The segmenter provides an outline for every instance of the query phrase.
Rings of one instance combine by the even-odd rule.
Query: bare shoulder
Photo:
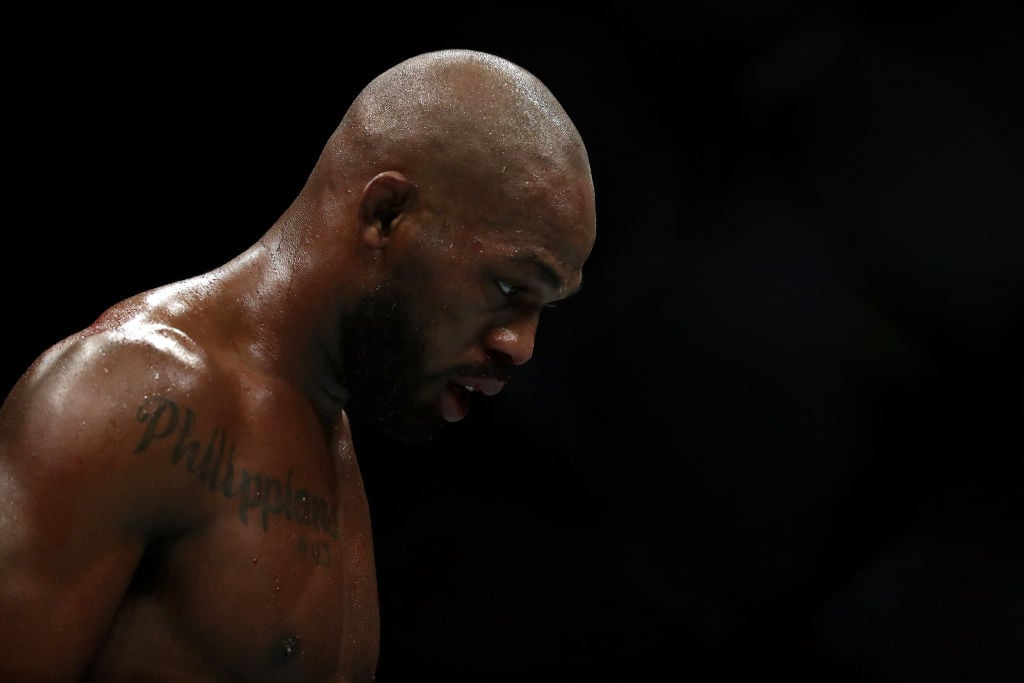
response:
[[[154,515],[171,512],[156,493],[173,491],[174,485],[139,455],[147,439],[158,438],[167,428],[175,406],[186,401],[212,413],[230,414],[231,397],[217,389],[224,385],[221,368],[205,350],[185,333],[168,325],[137,320],[102,329],[88,330],[63,340],[42,354],[16,384],[0,410],[0,472],[30,490],[53,490],[76,483],[108,491],[130,509],[132,518],[144,524],[148,507]]]
[[[184,332],[163,324],[133,322],[96,332],[85,331],[61,341],[43,353],[19,380],[7,398],[0,414],[0,427],[7,443],[12,439],[34,442],[43,447],[50,439],[74,438],[79,451],[100,443],[108,443],[130,429],[136,418],[136,411],[148,397],[170,393],[201,397],[203,384],[212,382],[217,369],[207,354]],[[37,448],[36,456],[44,453]]]
[[[0,596],[0,606],[7,618],[0,625],[0,640],[9,644],[0,655],[0,678],[7,680],[77,680],[97,649],[147,548],[156,541],[180,538],[209,524],[213,510],[209,501],[195,495],[194,479],[188,471],[167,466],[167,457],[196,448],[189,440],[170,436],[183,434],[184,415],[173,407],[187,403],[201,407],[207,414],[232,415],[232,393],[222,391],[224,371],[211,355],[179,328],[139,320],[92,328],[56,344],[41,355],[19,380],[0,408]]]

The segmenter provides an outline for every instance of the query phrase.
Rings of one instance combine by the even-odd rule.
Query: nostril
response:
[[[493,349],[487,351],[490,360],[497,365],[515,365],[514,360],[512,356],[505,352]]]

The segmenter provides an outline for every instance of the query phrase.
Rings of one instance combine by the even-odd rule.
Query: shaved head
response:
[[[573,122],[547,87],[529,71],[505,59],[490,54],[467,50],[441,50],[412,57],[383,72],[359,93],[326,146],[312,177],[347,186],[359,185],[377,173],[392,170],[407,174],[423,191],[439,191],[453,201],[472,201],[481,189],[500,187],[506,198],[529,201],[549,177],[581,177],[590,182],[589,162],[585,146]]]
[[[509,161],[517,152],[546,150],[571,155],[585,154],[579,134],[560,104],[544,84],[531,73],[507,60],[488,54],[464,50],[447,50],[428,53],[407,60],[393,67],[368,84],[356,99],[342,124],[343,130],[350,128],[371,147],[400,155],[409,150],[408,143],[412,141],[439,144],[440,151],[450,147],[455,135],[468,153],[497,154],[500,161]]]

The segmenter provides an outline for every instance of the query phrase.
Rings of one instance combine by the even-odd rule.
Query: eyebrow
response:
[[[564,288],[566,283],[563,279],[550,264],[535,252],[528,252],[518,254],[512,258],[519,262],[525,263],[533,267],[544,281],[553,289],[560,292]],[[566,293],[563,299],[574,295],[580,291],[581,285]]]

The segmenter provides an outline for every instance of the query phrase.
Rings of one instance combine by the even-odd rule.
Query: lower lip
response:
[[[467,391],[463,388],[451,383],[445,386],[440,399],[440,406],[441,414],[444,420],[451,423],[457,422],[461,420],[468,414],[469,408],[469,396]]]

